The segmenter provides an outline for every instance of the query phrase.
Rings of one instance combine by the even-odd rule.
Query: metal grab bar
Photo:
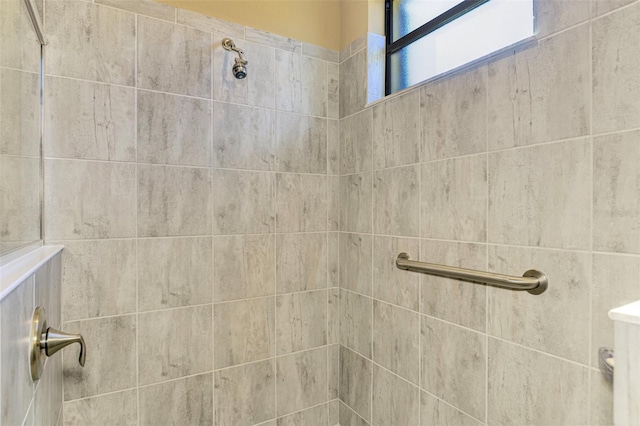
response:
[[[485,284],[491,286],[518,291],[526,291],[537,296],[547,290],[548,286],[548,281],[545,275],[540,271],[531,269],[525,272],[522,277],[512,276],[443,265],[410,260],[409,254],[403,252],[399,254],[396,260],[396,265],[399,269],[444,277],[453,278]]]

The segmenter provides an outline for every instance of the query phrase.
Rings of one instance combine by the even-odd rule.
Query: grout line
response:
[[[588,294],[588,313],[588,334],[587,355],[586,359],[588,364],[592,364],[593,338],[593,296],[594,288],[593,257],[594,235],[594,178],[595,174],[594,159],[594,137],[592,136],[589,141],[590,171],[590,241],[590,250],[592,254],[588,260],[590,274],[590,278]],[[593,83],[593,22],[592,15],[594,2],[589,2],[589,69],[588,73],[591,87]],[[587,392],[587,403],[588,407],[587,414],[588,418],[587,421],[590,426],[592,422],[591,412],[593,408],[591,402],[592,397],[591,384],[592,371],[588,375]],[[589,133],[593,136],[593,114],[594,110],[593,105],[593,89],[588,92],[589,102]]]
[[[141,411],[140,402],[140,358],[139,354],[140,326],[139,314],[140,310],[139,271],[139,238],[138,206],[139,170],[138,161],[139,161],[138,120],[138,67],[139,15],[135,13],[135,37],[134,56],[135,60],[134,65],[134,93],[135,99],[134,120],[135,132],[134,136],[135,140],[135,186],[134,190],[135,198],[135,250],[135,265],[136,301],[135,322],[136,330],[135,334],[136,380],[136,409],[137,423],[140,424],[140,415]]]

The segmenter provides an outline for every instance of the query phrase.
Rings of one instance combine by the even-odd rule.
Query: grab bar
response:
[[[518,291],[526,291],[537,296],[547,290],[548,286],[548,281],[544,273],[540,271],[532,269],[525,272],[522,277],[512,276],[468,269],[443,265],[422,262],[411,260],[408,254],[403,252],[399,254],[396,260],[396,265],[399,269],[444,277],[453,278],[484,284],[491,286]]]

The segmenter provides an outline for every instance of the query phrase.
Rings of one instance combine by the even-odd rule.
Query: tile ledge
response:
[[[640,300],[611,310],[610,310],[608,314],[609,318],[615,321],[625,322],[632,324],[640,325]]]
[[[10,293],[48,261],[63,250],[65,246],[59,245],[51,245],[49,246],[41,246],[31,250],[19,257],[5,264],[0,267],[0,301],[7,297]]]

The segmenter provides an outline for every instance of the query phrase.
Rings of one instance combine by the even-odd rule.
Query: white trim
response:
[[[640,300],[611,310],[610,310],[608,314],[609,318],[613,320],[627,323],[640,325]]]
[[[63,250],[65,246],[59,245],[53,245],[49,246],[42,246],[35,249],[32,249],[25,254],[11,261],[0,267],[0,301],[7,297],[10,293],[48,261]]]

